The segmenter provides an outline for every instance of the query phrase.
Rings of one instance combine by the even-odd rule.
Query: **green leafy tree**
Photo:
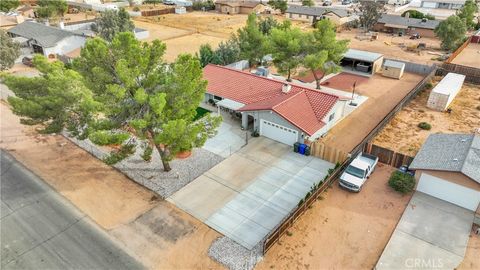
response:
[[[78,125],[79,122],[84,121],[89,117],[91,111],[95,111],[98,105],[92,98],[90,90],[83,85],[82,77],[75,71],[70,69],[66,69],[62,62],[57,61],[50,64],[44,56],[36,55],[33,60],[35,66],[40,72],[40,76],[30,78],[3,74],[3,81],[15,95],[8,98],[10,104],[14,113],[22,117],[21,123],[29,125],[39,125],[43,127],[40,133],[50,133],[59,132],[66,127],[71,128]]]
[[[38,0],[37,3],[38,7],[36,11],[39,17],[47,19],[59,17],[63,17],[66,12],[67,12],[68,8],[68,6],[65,0]]]
[[[261,19],[259,20],[258,25],[259,30],[261,31],[263,35],[269,35],[272,29],[278,27],[279,25],[278,21],[276,20],[272,17],[267,17],[263,19]]]
[[[459,17],[455,15],[452,15],[445,20],[439,23],[439,24],[434,31],[436,35],[441,41],[441,48],[448,50],[453,50],[457,48],[461,44],[465,38],[467,27],[464,20]]]
[[[302,0],[302,6],[306,6],[310,7],[315,6],[315,4],[313,0]]]
[[[236,34],[233,38],[234,42],[237,43],[240,50],[240,57],[249,61],[249,63],[251,66],[259,63],[264,55],[265,37],[259,29],[257,22],[257,17],[255,13],[250,13],[247,20],[246,26],[238,30]]]
[[[163,58],[166,46],[157,39],[150,44],[138,42],[132,33],[124,32],[116,35],[113,40],[109,43],[99,38],[88,40],[81,52],[81,56],[74,61],[74,67],[83,77],[86,85],[94,94],[95,100],[102,104],[101,117],[96,123],[90,124],[85,130],[86,135],[95,134],[102,132],[101,136],[109,136],[117,134],[119,130],[130,133],[147,142],[148,146],[141,149],[150,152],[152,147],[159,153],[165,171],[171,171],[169,162],[180,152],[190,150],[194,147],[199,147],[203,145],[208,137],[214,135],[221,119],[208,114],[195,121],[196,109],[204,96],[207,83],[203,78],[201,66],[198,59],[190,55],[180,55],[173,64],[166,64]],[[133,140],[129,139],[120,150],[107,157],[106,162],[111,163],[117,162],[134,152],[134,147],[142,147]],[[149,156],[144,151],[143,156]]]
[[[99,36],[108,41],[112,41],[112,40],[117,33],[124,32],[133,32],[135,28],[134,24],[130,18],[129,14],[123,7],[119,11],[113,10],[107,10],[101,14],[101,15],[97,20],[96,24],[91,28],[96,32],[100,35]]]
[[[476,3],[472,0],[467,0],[464,5],[461,9],[457,11],[457,16],[464,20],[465,20],[466,24],[469,29],[471,29],[475,27],[478,21],[476,23],[475,20],[475,15],[478,11],[478,7]]]
[[[281,13],[284,14],[288,8],[288,5],[286,0],[269,0],[268,3],[272,8],[276,10],[280,10]]]
[[[434,16],[429,14],[425,14],[419,11],[415,10],[407,10],[401,14],[402,17],[406,17],[407,14],[409,14],[409,17],[412,18],[421,19],[425,18],[429,20],[435,20],[435,18]]]
[[[360,14],[359,17],[359,22],[364,26],[366,30],[371,30],[372,28],[375,24],[386,11],[385,4],[385,2],[381,1],[361,1],[359,6],[358,7],[357,13]]]
[[[0,3],[0,11],[5,12],[9,12],[16,9],[20,4],[20,1],[18,0],[1,0]]]
[[[200,61],[201,66],[204,67],[210,63],[219,64],[220,60],[218,58],[216,54],[211,47],[210,44],[204,44],[200,46],[198,57]]]
[[[14,42],[10,36],[3,30],[0,29],[0,71],[2,71],[10,68],[14,65],[15,61],[20,55],[20,45],[16,42]]]
[[[341,68],[339,64],[344,54],[348,48],[348,40],[337,40],[336,38],[335,25],[328,20],[320,20],[316,25],[315,30],[309,35],[306,50],[307,54],[304,59],[303,65],[312,72],[316,82],[316,88],[320,90],[320,82],[324,76],[333,73],[339,72]],[[316,72],[321,70],[321,76]]]
[[[240,49],[237,43],[233,40],[229,40],[225,42],[221,42],[218,47],[215,51],[216,58],[218,62],[216,63],[222,65],[227,65],[235,62],[241,60],[240,53]]]
[[[306,35],[299,28],[290,26],[286,27],[281,27],[272,29],[267,44],[268,52],[272,53],[273,63],[280,73],[287,75],[287,81],[291,81],[291,76],[301,64],[303,60],[306,42]]]

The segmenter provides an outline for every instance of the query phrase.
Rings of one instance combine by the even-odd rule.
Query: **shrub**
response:
[[[136,6],[136,7],[133,8],[133,11],[138,12],[140,11],[140,8]]]
[[[431,129],[431,125],[429,123],[425,122],[420,122],[418,125],[418,127],[424,130],[429,130]]]
[[[429,82],[425,84],[424,89],[431,89],[433,87],[432,83]]]
[[[153,149],[149,144],[145,149],[142,155],[142,159],[145,161],[149,161],[151,160],[152,152],[153,154]]]
[[[480,110],[480,105],[479,105],[475,108],[478,110]]]
[[[409,193],[410,192],[414,189],[415,185],[415,179],[413,176],[398,171],[394,171],[396,172],[393,172],[388,182],[389,186],[393,188],[394,190],[403,194]]]
[[[124,159],[135,152],[135,145],[133,144],[125,144],[127,145],[122,145],[122,146],[118,151],[114,152],[107,156],[103,159],[106,164],[111,165],[115,164]]]
[[[98,145],[119,145],[129,138],[129,134],[125,133],[113,133],[106,131],[97,131],[90,134],[89,139],[94,143]]]

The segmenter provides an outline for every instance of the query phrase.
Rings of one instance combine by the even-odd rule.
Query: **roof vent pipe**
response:
[[[282,86],[282,92],[285,93],[289,93],[291,89],[291,85],[287,83],[284,83]]]

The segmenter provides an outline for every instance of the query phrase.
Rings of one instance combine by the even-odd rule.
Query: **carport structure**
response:
[[[358,50],[354,49],[349,49],[344,55],[341,61],[341,65],[346,72],[352,72],[356,74],[365,75],[369,76],[374,74],[380,70],[383,62],[383,55],[378,53],[371,52]]]
[[[253,140],[245,147],[211,169],[182,189],[171,196],[168,200],[214,229],[250,250],[265,238],[298,204],[310,190],[314,183],[318,183],[326,177],[329,168],[333,168],[334,164],[317,158],[304,156],[294,153],[291,147],[264,137],[260,137]]]

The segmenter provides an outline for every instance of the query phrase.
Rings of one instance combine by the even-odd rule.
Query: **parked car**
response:
[[[341,4],[343,5],[347,5],[352,4],[352,0],[342,0]]]
[[[168,5],[175,5],[175,2],[171,0],[163,0],[163,2],[162,0],[163,4]]]
[[[415,33],[411,35],[410,38],[410,39],[414,40],[415,39],[419,39],[422,37],[417,33]]]
[[[27,57],[23,57],[22,59],[22,63],[27,66],[32,67],[33,67],[33,58],[29,57],[25,56]]]
[[[325,6],[331,6],[332,5],[332,1],[330,0],[325,0],[322,5]]]
[[[365,153],[361,153],[352,161],[343,173],[340,178],[339,185],[342,187],[355,192],[359,192],[366,181],[374,170],[378,162],[378,157]]]
[[[414,171],[409,169],[408,166],[404,165],[403,165],[399,167],[398,171],[402,173],[408,174],[412,176],[416,175],[415,174],[415,172]]]

